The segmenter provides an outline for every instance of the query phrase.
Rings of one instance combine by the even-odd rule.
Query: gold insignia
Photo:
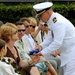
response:
[[[45,12],[47,10],[43,10],[43,11],[36,15],[37,16],[39,16]]]
[[[53,19],[54,24],[56,21],[57,23],[57,20],[55,16]]]

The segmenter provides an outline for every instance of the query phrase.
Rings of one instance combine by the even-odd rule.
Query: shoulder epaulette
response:
[[[53,19],[54,24],[56,21],[57,23],[57,20],[55,16]]]

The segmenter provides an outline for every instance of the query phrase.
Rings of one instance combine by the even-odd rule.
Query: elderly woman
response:
[[[32,61],[28,62],[26,60],[26,62],[22,60],[18,51],[16,48],[15,46],[14,48],[14,43],[17,39],[18,41],[18,36],[17,32],[18,30],[16,26],[14,24],[10,23],[5,23],[7,24],[2,25],[0,29],[0,38],[4,40],[5,41],[7,46],[7,50],[6,57],[10,57],[13,58],[12,62],[13,60],[13,65],[17,68],[19,69],[17,70],[20,70],[22,74],[23,75],[35,75],[34,72],[35,70],[36,74],[36,75],[40,75],[37,68],[35,67],[31,67],[30,64],[32,64]],[[37,61],[38,61],[38,60],[37,59]],[[35,63],[36,63],[36,62],[35,61]]]

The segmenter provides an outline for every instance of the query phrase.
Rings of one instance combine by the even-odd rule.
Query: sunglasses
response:
[[[32,26],[32,28],[35,28],[37,26]]]
[[[32,25],[27,25],[24,27],[28,28],[33,26]]]
[[[18,32],[22,32],[20,31],[24,32],[26,30],[24,29],[19,29]]]

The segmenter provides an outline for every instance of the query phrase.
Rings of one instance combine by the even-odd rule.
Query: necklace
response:
[[[2,59],[1,57],[1,61],[6,63],[9,64],[10,64],[10,61],[12,61],[8,58],[3,57]]]

